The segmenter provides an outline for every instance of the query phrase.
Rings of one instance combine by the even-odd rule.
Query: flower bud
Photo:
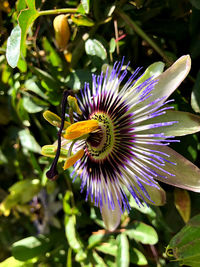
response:
[[[55,37],[58,48],[62,50],[66,49],[66,47],[68,43],[70,36],[70,30],[67,19],[66,15],[59,15],[57,16],[56,16],[53,22],[53,24],[55,32]]]

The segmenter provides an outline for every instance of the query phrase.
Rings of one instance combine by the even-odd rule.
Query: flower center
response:
[[[86,145],[87,143],[87,149],[88,153],[93,159],[98,160],[104,159],[109,155],[113,148],[114,144],[115,137],[114,132],[114,126],[111,119],[110,119],[109,115],[102,112],[98,112],[96,113],[91,115],[90,119],[98,121],[99,127],[95,132],[91,133],[87,140]]]

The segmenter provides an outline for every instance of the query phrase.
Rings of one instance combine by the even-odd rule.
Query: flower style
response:
[[[71,122],[61,123],[61,118],[49,111],[44,112],[44,117],[52,124],[56,126],[63,125],[60,129],[60,135],[63,127],[62,140],[60,144],[44,146],[42,150],[43,155],[54,157],[56,152],[60,160],[64,160],[64,170],[74,165],[74,170],[72,174],[76,178],[79,174],[81,181],[81,193],[86,186],[86,200],[90,197],[92,202],[100,208],[106,228],[111,231],[118,226],[121,216],[125,209],[130,210],[130,206],[124,188],[126,187],[134,198],[137,204],[140,205],[140,200],[153,205],[164,205],[166,196],[163,189],[159,186],[158,181],[197,192],[200,192],[200,170],[194,165],[172,149],[167,146],[171,143],[179,141],[172,138],[176,136],[182,136],[200,131],[200,117],[186,112],[175,111],[172,106],[166,105],[172,102],[168,98],[186,77],[191,67],[191,58],[187,55],[180,58],[168,69],[162,73],[164,65],[161,61],[153,64],[137,79],[139,68],[132,74],[123,87],[119,87],[127,74],[127,66],[122,72],[123,62],[116,62],[112,70],[107,69],[104,78],[103,73],[99,76],[93,75],[92,91],[86,82],[84,89],[80,91],[80,96],[78,100],[71,95],[67,97]],[[51,170],[55,168],[55,161]],[[52,177],[51,173],[47,174]]]

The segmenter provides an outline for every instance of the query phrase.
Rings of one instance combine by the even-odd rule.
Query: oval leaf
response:
[[[13,68],[15,68],[17,65],[20,55],[20,51],[21,35],[21,29],[19,25],[17,25],[12,31],[10,37],[9,37],[7,42],[6,57],[9,65]]]
[[[95,39],[91,40],[93,39],[88,39],[85,43],[85,49],[87,54],[91,56],[96,56],[102,59],[103,60],[105,60],[107,56],[107,55],[106,51],[104,47],[98,40]]]
[[[25,238],[16,242],[12,245],[12,255],[18,260],[25,261],[29,259],[33,258],[39,255],[43,254],[48,251],[49,247],[49,239],[46,237],[41,235],[41,236],[36,237],[32,236]]]
[[[119,234],[117,238],[118,244],[117,257],[116,261],[117,263],[117,267],[128,267],[129,265],[129,257],[130,259],[129,252],[129,243],[127,238],[125,234]]]
[[[90,0],[81,0],[81,3],[86,14],[90,13],[89,12],[90,4]]]
[[[180,262],[181,265],[198,266],[200,266],[200,215],[197,215],[190,220],[185,227],[183,227],[181,231],[172,238],[166,250],[167,255],[173,257]]]
[[[124,232],[130,239],[133,239],[142,243],[145,244],[153,245],[157,243],[158,241],[158,236],[156,232],[153,227],[150,226],[141,222],[139,222],[135,221],[131,226],[130,224],[131,229],[129,229]]]

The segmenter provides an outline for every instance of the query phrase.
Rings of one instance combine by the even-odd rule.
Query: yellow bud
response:
[[[60,48],[62,50],[66,49],[66,47],[68,43],[70,36],[70,29],[68,23],[68,21],[66,15],[59,15],[57,16],[56,16],[53,22],[53,24],[55,32],[55,36],[58,48]]]
[[[84,154],[84,150],[82,149],[80,150],[75,154],[72,156],[68,158],[67,159],[65,162],[63,169],[65,170],[72,166],[73,165],[80,159],[82,158]]]
[[[71,140],[81,137],[98,129],[99,126],[97,121],[95,120],[85,120],[87,121],[83,121],[77,122],[69,126],[65,131],[64,138]]]

